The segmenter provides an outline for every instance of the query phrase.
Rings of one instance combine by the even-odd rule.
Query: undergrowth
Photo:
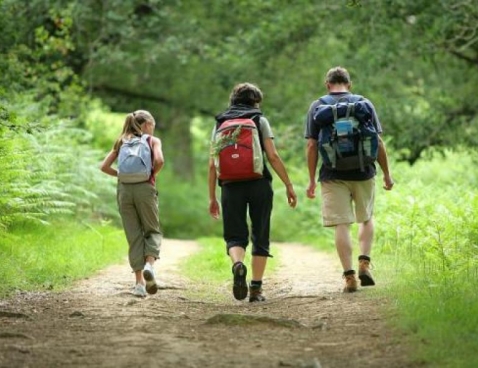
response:
[[[0,242],[0,280],[0,298],[5,297],[16,291],[60,290],[75,280],[82,279],[110,264],[123,261],[127,254],[127,244],[122,230],[106,224],[100,225],[91,225],[74,221],[54,221],[47,225],[28,224],[18,225],[12,229],[8,237],[3,238]]]

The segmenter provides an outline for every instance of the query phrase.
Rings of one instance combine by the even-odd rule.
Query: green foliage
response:
[[[129,111],[140,107],[148,109],[158,118],[164,136],[180,151],[170,156],[176,173],[188,178],[193,176],[191,140],[186,138],[192,119],[198,115],[211,117],[227,103],[227,95],[234,84],[245,80],[258,83],[265,91],[264,109],[278,130],[296,137],[302,134],[304,116],[310,102],[325,91],[322,81],[327,68],[339,64],[348,67],[354,81],[354,91],[370,97],[377,107],[387,134],[393,137],[389,144],[400,152],[399,158],[414,163],[431,147],[443,148],[461,145],[476,146],[476,107],[474,102],[477,44],[474,36],[476,29],[476,11],[471,0],[458,3],[403,0],[392,2],[377,0],[364,1],[314,2],[306,0],[285,3],[281,0],[253,2],[249,1],[225,3],[210,0],[196,3],[152,1],[142,4],[132,0],[107,2],[32,1],[28,3],[6,0],[2,4],[2,51],[1,68],[5,73],[4,91],[24,91],[33,86],[35,98],[41,98],[51,112],[62,113],[63,107],[80,115],[84,103],[79,92],[85,80],[91,92],[104,98],[115,111]],[[295,152],[297,144],[292,144],[287,156]],[[167,154],[175,151],[165,144]]]
[[[213,219],[209,216],[208,209],[209,202],[207,196],[208,191],[207,186],[207,176],[203,174],[194,179],[194,182],[189,182],[179,181],[168,168],[164,168],[157,177],[157,184],[159,195],[159,202],[160,220],[165,236],[172,238],[194,238],[206,235],[211,236],[221,236],[222,226],[220,222]]]
[[[46,116],[70,117],[82,118],[89,100],[85,95],[83,88],[84,84],[74,72],[73,68],[67,64],[68,58],[75,48],[71,38],[72,21],[69,7],[47,7],[39,1],[34,1],[29,3],[6,0],[0,5],[3,16],[2,20],[7,36],[1,49],[0,68],[2,72],[2,79],[0,83],[0,98],[9,101],[14,101],[15,108],[19,108],[23,115],[30,117],[25,121],[19,119],[16,123],[25,123],[29,126],[36,125],[41,121],[47,125],[51,124],[51,119],[45,119]]]
[[[279,131],[290,131],[295,138],[302,134],[304,116],[311,101],[325,91],[322,81],[328,68],[339,64],[348,67],[354,81],[354,91],[369,96],[377,107],[387,134],[393,137],[389,145],[400,149],[400,159],[414,163],[430,147],[455,147],[459,144],[476,145],[476,123],[477,110],[473,102],[476,63],[471,65],[476,47],[472,37],[474,28],[471,0],[458,4],[403,0],[393,5],[377,0],[364,2],[360,1],[324,2],[298,1],[286,5],[282,1],[256,2],[244,1],[227,4],[209,1],[194,4],[153,2],[140,7],[133,0],[101,6],[91,3],[75,5],[73,22],[84,25],[80,33],[75,35],[85,68],[83,72],[88,79],[92,89],[107,100],[114,109],[131,110],[142,104],[161,117],[164,133],[188,155],[191,141],[187,139],[178,140],[177,135],[187,134],[187,126],[195,115],[212,116],[227,103],[227,95],[234,84],[245,80],[258,83],[265,92],[264,109]],[[193,168],[184,164],[184,158],[172,155],[174,166],[182,166],[183,172]],[[459,25],[465,19],[463,34]],[[295,152],[295,143],[289,152]]]
[[[459,154],[448,152],[445,156],[435,155],[433,160],[418,162],[413,169],[403,164],[394,164],[396,186],[392,192],[379,192],[376,207],[376,238],[374,250],[374,259],[381,264],[376,271],[383,284],[388,284],[387,294],[397,308],[398,318],[393,319],[396,326],[406,332],[416,347],[416,359],[437,367],[472,367],[476,365],[476,340],[474,336],[478,323],[478,318],[475,310],[478,300],[475,290],[478,277],[478,223],[476,215],[478,211],[478,195],[475,190],[478,177],[474,169],[477,160],[468,152]]]
[[[91,146],[104,152],[104,155],[111,150],[116,139],[120,136],[127,113],[114,113],[108,110],[106,106],[102,105],[99,101],[92,102],[92,104],[85,122],[85,126],[87,130],[91,135]]]
[[[97,199],[101,196],[114,196],[114,184],[106,180],[106,176],[101,173],[98,168],[99,155],[97,151],[92,150],[82,142],[85,138],[86,132],[63,125],[49,130],[40,130],[31,134],[8,132],[0,136],[1,153],[0,160],[1,199],[0,204],[0,228],[4,231],[15,222],[34,221],[42,222],[52,217],[59,215],[76,213],[79,217],[88,218],[93,214],[104,213],[114,217],[114,212]]]
[[[1,48],[0,66],[2,73],[0,84],[0,173],[0,192],[2,196],[0,203],[0,232],[4,233],[10,226],[27,221],[46,222],[59,215],[74,214],[87,219],[102,213],[115,216],[98,198],[103,195],[113,193],[114,186],[108,185],[98,168],[99,152],[90,149],[88,143],[92,138],[88,132],[80,129],[91,103],[83,88],[83,84],[66,61],[74,49],[70,33],[72,25],[69,7],[49,8],[44,12],[35,13],[43,2],[35,1],[27,3],[5,0],[0,5],[3,16],[0,21],[5,38]]]
[[[20,224],[13,228],[9,237],[0,239],[0,278],[2,282],[0,286],[0,298],[6,297],[16,290],[22,291],[27,290],[31,291],[46,290],[59,290],[68,285],[73,281],[86,277],[112,263],[122,261],[127,253],[127,247],[123,231],[105,224],[92,226],[66,219],[60,222],[56,221],[47,226]]]
[[[353,91],[368,96],[376,106],[387,137],[388,147],[395,157],[415,164],[414,168],[392,162],[397,187],[391,193],[378,191],[376,211],[377,229],[375,259],[390,259],[389,269],[377,270],[380,279],[391,275],[392,292],[404,329],[416,336],[422,359],[436,366],[467,366],[468,352],[474,349],[476,318],[473,288],[477,274],[477,234],[476,162],[468,152],[450,154],[449,148],[459,152],[464,147],[476,147],[478,109],[475,101],[477,78],[476,6],[472,0],[431,2],[426,0],[313,2],[308,0],[293,1],[180,2],[117,0],[107,2],[31,1],[4,0],[0,2],[0,73],[0,226],[3,280],[14,280],[20,263],[37,264],[28,259],[30,244],[53,259],[61,273],[71,255],[55,258],[56,243],[64,244],[47,231],[54,243],[40,236],[39,225],[74,212],[77,218],[117,218],[114,180],[99,172],[98,164],[120,131],[124,116],[108,120],[102,102],[91,103],[89,92],[104,98],[113,111],[150,110],[157,119],[168,166],[158,177],[161,222],[167,237],[221,236],[221,223],[209,218],[206,174],[213,115],[227,105],[229,92],[235,83],[246,81],[257,83],[266,96],[261,107],[271,122],[280,154],[284,158],[299,198],[298,209],[287,208],[283,187],[276,178],[272,239],[332,245],[332,233],[320,226],[320,198],[310,202],[304,194],[308,180],[303,155],[303,123],[310,102],[325,92],[323,77],[329,67],[342,64],[352,73]],[[59,283],[53,266],[45,266],[38,279],[46,286]],[[217,246],[217,259],[226,259],[223,246]],[[448,354],[451,340],[456,355]],[[227,270],[223,263],[211,267]],[[19,280],[19,288],[29,288]]]

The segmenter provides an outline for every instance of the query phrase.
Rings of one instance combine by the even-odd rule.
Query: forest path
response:
[[[368,295],[370,289],[363,289],[353,294],[341,294],[342,283],[337,257],[297,244],[273,243],[279,250],[281,263],[275,273],[266,273],[263,289],[268,301],[261,303],[234,300],[230,290],[232,280],[226,281],[220,289],[209,290],[206,281],[202,284],[193,283],[180,275],[177,266],[181,258],[198,251],[199,247],[194,241],[164,239],[162,249],[162,258],[155,268],[161,288],[157,294],[143,299],[133,297],[130,293],[133,277],[127,263],[112,266],[62,292],[20,293],[10,299],[0,301],[0,368],[101,367],[316,367],[329,368],[381,367],[394,368],[411,367],[397,336],[393,336],[387,327],[380,308],[383,301]]]

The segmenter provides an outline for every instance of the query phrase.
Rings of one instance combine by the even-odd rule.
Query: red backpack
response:
[[[214,135],[213,142],[213,153],[217,173],[219,180],[228,181],[237,181],[258,179],[263,177],[264,165],[262,150],[258,128],[255,122],[249,118],[239,118],[225,121],[219,125]]]

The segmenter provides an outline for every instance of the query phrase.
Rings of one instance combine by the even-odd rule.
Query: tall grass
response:
[[[475,352],[478,348],[478,294],[475,289],[478,278],[478,196],[475,185],[478,179],[473,158],[467,154],[448,153],[445,157],[437,157],[433,160],[421,162],[414,166],[394,165],[397,184],[393,191],[378,195],[376,217],[377,231],[374,255],[380,263],[377,273],[378,279],[387,284],[386,293],[396,307],[399,319],[394,319],[395,326],[407,333],[416,348],[415,358],[434,367],[478,367],[478,357]]]
[[[55,221],[46,226],[38,224],[19,224],[11,229],[8,237],[0,239],[0,280],[0,298],[8,296],[16,290],[28,291],[49,290],[59,290],[68,285],[73,281],[86,277],[112,263],[119,262],[125,259],[127,252],[127,244],[122,230],[105,224],[99,225],[83,224],[74,220],[74,218],[70,218],[63,221]]]

